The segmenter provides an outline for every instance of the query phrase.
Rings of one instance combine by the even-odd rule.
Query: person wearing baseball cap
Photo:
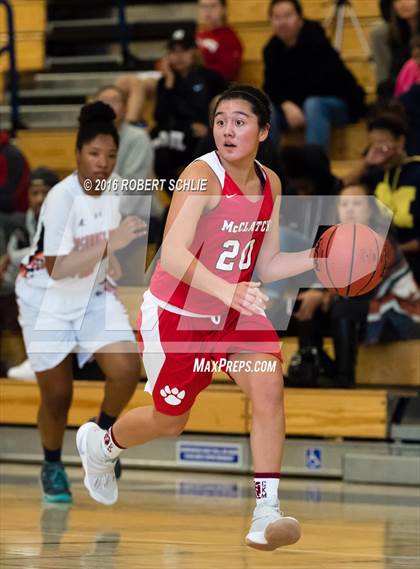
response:
[[[178,47],[185,50],[191,49],[195,49],[196,45],[195,36],[189,30],[181,29],[176,29],[171,35],[167,43],[168,50],[172,50]]]
[[[198,53],[194,34],[186,29],[176,29],[169,38],[167,45],[168,51],[166,57],[162,61],[162,76],[158,83],[157,88],[155,115],[156,126],[151,133],[155,150],[155,171],[158,178],[167,180],[176,179],[179,171],[193,159],[196,145],[209,131],[209,118],[208,111],[211,100],[217,95],[225,90],[227,84],[221,75],[203,66],[198,63]]]

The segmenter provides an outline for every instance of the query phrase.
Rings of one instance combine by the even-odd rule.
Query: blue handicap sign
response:
[[[307,469],[314,470],[320,469],[322,466],[322,452],[320,448],[308,447],[305,452],[305,465]]]

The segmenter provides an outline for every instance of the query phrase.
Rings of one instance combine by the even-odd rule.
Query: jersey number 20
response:
[[[223,243],[224,250],[220,255],[216,265],[216,268],[223,271],[233,271],[236,258],[239,256],[240,248],[240,240],[228,240]],[[241,253],[238,266],[241,271],[247,269],[251,266],[252,258],[252,253],[255,242],[255,239],[251,239],[244,247]]]

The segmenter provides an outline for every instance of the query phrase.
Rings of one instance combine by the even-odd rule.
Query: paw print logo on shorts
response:
[[[168,385],[165,388],[160,390],[160,394],[164,399],[167,404],[174,406],[180,405],[185,396],[185,390],[179,391],[179,389],[175,387],[171,389]]]

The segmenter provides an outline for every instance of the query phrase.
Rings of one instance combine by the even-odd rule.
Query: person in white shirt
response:
[[[112,425],[133,394],[140,376],[140,360],[134,336],[125,309],[116,296],[112,278],[118,275],[119,269],[113,253],[125,247],[135,239],[145,234],[145,222],[132,215],[121,222],[118,194],[109,190],[119,183],[119,177],[113,174],[118,150],[119,136],[114,124],[115,114],[107,104],[97,102],[83,106],[81,111],[76,146],[77,170],[51,189],[41,209],[36,233],[31,251],[23,261],[16,286],[20,322],[29,359],[38,381],[41,397],[38,418],[38,426],[44,451],[41,479],[45,500],[49,502],[72,502],[70,487],[61,459],[61,450],[68,412],[71,404],[73,379],[71,353],[77,353],[79,365],[83,365],[94,356],[106,377],[105,392],[97,420],[98,424]]]

